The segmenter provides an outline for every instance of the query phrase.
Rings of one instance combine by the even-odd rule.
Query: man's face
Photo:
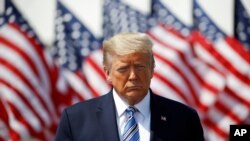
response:
[[[136,104],[142,100],[147,93],[153,73],[153,66],[152,62],[151,57],[148,53],[133,53],[131,54],[119,56],[114,56],[112,59],[112,64],[109,69],[106,73],[108,81],[112,84],[118,95],[130,105],[132,105]]]

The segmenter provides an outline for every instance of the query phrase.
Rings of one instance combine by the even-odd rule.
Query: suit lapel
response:
[[[163,133],[165,137],[166,135],[167,133],[168,135],[167,116],[167,112],[162,110],[162,106],[161,108],[159,101],[156,101],[156,97],[153,93],[152,95],[152,90],[151,93],[151,99],[150,103],[151,111],[151,136],[150,141],[162,141],[162,139],[161,137]]]
[[[115,106],[112,94],[112,92],[111,92],[104,96],[102,101],[98,107],[97,108],[96,113],[98,121],[99,121],[100,129],[103,135],[103,140],[106,141],[120,141],[119,136],[117,124],[116,113]]]

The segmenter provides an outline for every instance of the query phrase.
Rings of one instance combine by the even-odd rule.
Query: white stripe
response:
[[[43,98],[44,102],[45,102],[52,107],[52,104],[49,103],[50,99],[48,94],[47,94],[45,89],[42,88],[39,82],[39,81],[28,64],[24,61],[22,57],[13,50],[0,43],[0,58],[7,60],[19,70],[20,70],[22,74],[26,77],[28,81],[30,81],[33,88],[38,91],[38,94]],[[46,123],[47,124],[51,124],[49,119],[47,115],[43,115],[44,112],[41,112],[42,117]],[[41,110],[43,109],[39,108],[36,110],[41,109]],[[50,111],[54,112],[53,110]],[[2,65],[1,67],[3,67]],[[34,107],[36,107],[35,105]]]
[[[206,128],[204,129],[205,133],[204,131],[205,137],[207,140],[208,141],[225,141],[225,138],[223,138],[220,136],[218,134],[215,130],[208,128]]]
[[[194,47],[196,55],[197,53],[198,58],[200,58],[206,62],[210,64],[214,64],[212,65],[216,66],[217,69],[223,70],[224,68],[218,60],[211,55],[210,52],[209,52],[205,49],[203,48],[201,44],[197,43],[195,43]]]
[[[47,112],[42,105],[39,100],[31,91],[19,78],[16,74],[10,73],[11,72],[0,64],[0,79],[2,79],[10,83],[10,84],[14,84],[16,85],[11,85],[15,88],[21,92],[26,99],[31,101],[30,103],[38,112],[41,117],[45,122],[45,123],[49,125],[51,124],[51,120],[50,122],[49,117],[50,117]],[[33,99],[31,100],[30,99]]]
[[[8,141],[6,140],[10,139],[10,137],[9,133],[8,128],[4,122],[1,118],[0,116],[0,141],[1,139],[4,140]],[[1,91],[0,93],[0,98],[1,96]]]
[[[45,59],[46,63],[47,63],[49,68],[53,68],[55,66],[54,61],[50,53],[49,49],[45,48],[43,48],[43,55]]]
[[[209,112],[208,113],[207,118],[209,118],[212,122],[216,124],[216,128],[217,127],[227,133],[229,133],[229,125],[233,124],[237,124],[236,122],[220,111],[216,108],[211,108]]]
[[[183,63],[179,57],[180,57],[176,52],[170,49],[162,47],[161,45],[156,42],[155,41],[155,45],[154,52],[156,52],[162,56],[166,59],[171,62],[180,70],[190,83],[190,84],[194,91],[197,98],[200,90],[200,83],[199,85],[198,81],[189,68]],[[191,99],[190,95],[189,97],[192,103],[194,100],[195,99]],[[183,86],[178,86],[179,89],[182,89]],[[155,60],[158,61],[156,56]],[[163,72],[168,70],[162,70]],[[190,94],[192,92],[190,92],[186,94]],[[184,82],[182,77],[181,81],[183,81]],[[167,75],[172,75],[171,73]],[[157,65],[158,62],[156,62]],[[161,67],[160,65],[159,67]],[[171,80],[172,82],[172,79]]]
[[[0,35],[16,45],[25,52],[27,52],[36,66],[38,69],[41,80],[42,78],[42,83],[39,85],[42,87],[48,92],[45,93],[50,94],[51,90],[50,85],[51,87],[51,82],[49,81],[48,74],[46,74],[46,70],[44,65],[40,59],[38,59],[39,54],[35,51],[34,46],[31,45],[23,36],[23,35],[17,32],[9,26],[3,26],[0,31]]]
[[[180,90],[185,97],[189,98],[190,102],[192,103],[194,102],[192,98],[190,98],[191,91],[189,91],[188,87],[187,89],[187,85],[184,82],[181,76],[172,69],[171,67],[167,66],[167,65],[156,58],[155,57],[156,65],[155,72],[159,73],[160,74],[166,79],[172,83],[172,84],[176,86],[178,90]],[[156,77],[155,77],[156,79],[158,78]]]
[[[25,52],[27,52],[36,66],[40,76],[41,81],[40,82],[36,87],[37,90],[40,95],[44,100],[48,106],[54,120],[58,119],[57,118],[55,110],[49,95],[51,95],[51,82],[49,81],[49,77],[46,70],[44,65],[40,59],[36,56],[39,56],[32,45],[20,34],[10,27],[4,26],[4,27],[1,31],[0,29],[0,33],[3,33],[2,36],[12,42],[18,44],[16,45]],[[14,38],[15,40],[12,39]]]
[[[156,58],[155,57],[156,65],[155,69],[154,71],[159,73],[165,77],[167,79],[168,79],[174,84],[184,93],[191,93],[191,91],[189,91],[186,85],[183,80],[183,79],[176,71],[160,60]],[[172,63],[174,63],[173,61]]]
[[[80,94],[81,94],[81,98],[82,97],[85,99],[90,99],[94,97],[92,96],[90,90],[89,92],[89,88],[86,86],[85,82],[84,82],[76,75],[72,72],[65,70],[63,70],[63,74],[64,74],[67,80],[73,89]]]
[[[11,90],[6,87],[0,85],[0,89],[2,94],[1,97],[1,98],[6,100],[7,101],[8,101],[14,105],[15,105],[15,106],[20,113],[25,120],[26,118],[27,123],[29,123],[34,130],[37,131],[41,131],[42,129],[42,127],[38,119],[37,118],[22,101],[16,93]],[[31,98],[30,100],[32,100]]]
[[[0,57],[9,62],[11,62],[9,63],[15,66],[15,68],[16,68],[21,71],[24,76],[29,80],[34,87],[39,87],[37,86],[42,87],[39,85],[39,81],[36,76],[32,70],[32,69],[19,54],[16,53],[15,50],[13,50],[4,45],[0,43]]]
[[[199,70],[200,77],[209,84],[213,86],[215,88],[219,90],[222,90],[224,87],[226,82],[225,81],[225,76],[224,76],[217,72],[207,66],[204,65],[203,69],[199,69],[196,68],[196,70]],[[203,66],[201,65],[199,65],[200,68]]]
[[[203,88],[201,91],[200,98],[199,97],[200,102],[209,107],[210,106],[214,104],[214,103],[217,99],[215,98],[219,97],[217,95],[219,94],[215,94],[210,91],[208,91],[208,90]]]
[[[229,109],[230,109],[230,112],[234,113],[236,116],[242,120],[246,119],[249,114],[249,107],[248,107],[242,103],[237,101],[232,97],[230,95],[223,93],[225,94],[222,94],[219,98],[221,99],[218,99],[221,103]]]
[[[242,104],[235,101],[235,99],[231,97],[227,94],[226,93],[222,93],[219,98],[221,98],[217,100],[220,101],[222,105],[226,106],[229,110],[230,108],[230,112],[235,113],[233,114],[242,120],[244,120],[249,114],[249,108]],[[226,115],[218,109],[215,107],[211,107],[209,111],[207,117],[208,115],[209,119],[215,123],[216,123],[217,127],[226,132],[227,134],[230,126],[228,125],[239,124],[237,121],[233,120],[230,116]]]
[[[155,93],[167,98],[171,99],[184,103],[186,103],[186,101],[185,101],[173,90],[165,84],[160,81],[154,77],[153,78],[151,81],[151,87],[152,89]]]
[[[106,79],[103,79],[96,70],[92,67],[91,66],[88,62],[89,61],[85,61],[84,63],[83,70],[87,80],[93,89],[94,88],[98,93],[99,94],[105,94],[109,92],[110,90],[110,88],[108,84],[107,83]],[[101,50],[97,50],[93,52],[92,53],[90,56],[93,62],[97,65],[100,70],[104,72],[103,69],[102,61],[102,57],[103,55]]]
[[[158,26],[153,28],[149,31],[156,35],[157,37],[157,38],[164,42],[165,43],[169,45],[170,45],[176,49],[180,50],[182,52],[186,53],[191,51],[190,48],[189,43],[188,45],[187,41],[182,39],[170,32],[166,31],[160,26]]]
[[[216,48],[215,49],[223,56],[225,56],[223,57],[231,63],[229,64],[232,64],[237,70],[243,74],[249,74],[250,70],[250,64],[244,60],[241,56],[232,49],[227,42],[224,42],[226,41],[222,39],[218,41],[217,41],[215,45],[216,45]]]
[[[229,74],[228,77],[227,81],[228,87],[230,87],[236,94],[237,92],[237,95],[250,103],[250,85],[245,83],[238,79],[235,75]]]
[[[0,56],[7,60],[8,60],[13,64],[19,69],[21,70],[25,77],[33,83],[31,83],[35,89],[36,91],[37,89],[38,93],[42,98],[44,102],[48,105],[49,109],[53,115],[53,116],[56,120],[55,110],[50,97],[49,96],[48,91],[42,87],[41,87],[40,83],[36,81],[38,81],[35,76],[35,74],[33,74],[29,65],[25,62],[21,56],[20,56],[14,51],[5,46],[0,44]],[[14,82],[13,84],[15,84]],[[47,121],[46,119],[45,121]]]
[[[181,71],[187,78],[191,83],[191,85],[193,88],[196,94],[199,94],[200,85],[199,84],[195,77],[189,68],[182,62],[180,56],[177,54],[178,53],[168,48],[164,47],[157,42],[154,42],[155,46],[153,49],[155,53],[156,52],[160,54],[169,60],[174,64],[175,64],[175,66],[181,70]],[[192,62],[191,61],[190,59],[188,63]]]
[[[100,50],[97,50],[91,53],[91,57],[92,59],[95,63],[96,65],[97,63],[97,67],[98,66],[102,69],[103,68],[102,65],[103,67],[102,61],[103,57],[102,59],[103,54],[102,50],[98,49]]]
[[[10,128],[17,132],[21,137],[26,137],[30,136],[30,134],[28,130],[21,122],[17,120],[15,116],[13,114],[11,110],[7,104],[3,102],[4,105],[8,114],[9,120],[9,122]]]
[[[96,70],[87,62],[85,62],[84,69],[85,70],[83,70],[87,80],[90,86],[97,91],[98,94],[103,94],[107,93],[110,89],[108,85],[107,86],[107,81],[100,76],[99,75],[97,71],[96,73]]]

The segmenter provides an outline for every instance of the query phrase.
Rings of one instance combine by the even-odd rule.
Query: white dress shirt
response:
[[[151,119],[150,108],[150,93],[149,90],[147,94],[144,98],[144,99],[134,106],[135,107],[137,108],[139,112],[136,112],[134,117],[138,124],[139,129],[140,141],[149,141],[150,139],[150,123]],[[121,134],[123,133],[123,129],[126,123],[126,116],[125,111],[129,106],[127,103],[122,100],[114,89],[113,90],[113,97],[115,102],[116,108],[117,121],[120,138],[121,140]]]

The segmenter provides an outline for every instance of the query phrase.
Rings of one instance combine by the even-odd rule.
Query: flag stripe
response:
[[[207,118],[204,120],[203,121],[205,125],[206,123],[206,126],[215,131],[217,135],[218,134],[220,137],[225,138],[226,138],[228,134],[228,133],[225,132],[221,130],[218,126],[213,126],[216,125],[216,122],[214,122],[210,120]]]
[[[17,25],[13,24],[8,27],[5,28],[5,30],[12,31],[12,35],[8,35],[4,33],[4,37],[6,37],[11,40],[11,37],[14,35],[19,37],[17,38],[23,38],[23,41],[19,42],[19,46],[17,47],[21,48],[26,47],[28,50],[33,51],[32,56],[33,54],[32,60],[35,61],[36,67],[38,68],[40,76],[40,80],[42,80],[39,85],[40,85],[45,88],[40,90],[38,94],[39,94],[42,99],[43,97],[44,102],[45,102],[49,112],[53,119],[54,121],[57,118],[56,113],[53,106],[52,101],[48,100],[50,99],[48,94],[50,94],[52,90],[51,86],[52,78],[50,73],[48,69],[49,69],[49,67],[44,54],[41,49],[43,47],[36,43],[36,41],[31,38],[29,38],[26,34],[19,30]],[[36,54],[37,54],[37,56],[33,56]],[[9,34],[9,32],[5,32],[7,33]],[[36,49],[39,48],[40,48],[40,49]],[[39,88],[41,87],[36,87]],[[29,43],[29,47],[28,45]]]
[[[7,47],[15,52],[16,52],[22,56],[23,60],[26,60],[24,61],[28,63],[26,64],[30,64],[28,66],[33,70],[28,72],[34,72],[35,76],[35,77],[39,77],[38,75],[38,71],[36,67],[35,66],[35,65],[31,60],[30,56],[23,51],[23,50],[16,46],[10,41],[9,41],[3,37],[1,35],[0,38],[1,44],[5,45],[1,47]]]
[[[98,94],[93,96],[99,96],[110,91],[111,86],[108,84],[106,79],[105,74],[103,70],[102,59],[102,51],[103,50],[99,49],[94,51],[88,57],[88,59],[85,59],[83,67],[83,72],[86,77],[86,80],[91,88],[96,91],[96,94]],[[98,86],[97,84],[98,81]],[[103,87],[100,87],[101,86]]]
[[[44,113],[46,113],[45,110],[48,112],[49,112],[48,108],[46,104],[42,99],[38,93],[37,93],[35,88],[31,86],[30,85],[28,80],[25,80],[25,77],[17,71],[12,70],[10,66],[8,66],[8,69],[3,67],[2,68],[0,72],[6,75],[1,75],[0,73],[1,82],[5,82],[5,83],[10,85],[14,87],[19,91],[22,91],[22,94],[26,97],[25,99],[29,100],[31,99],[36,100],[37,103],[35,104],[42,105],[38,107],[42,110],[44,107]],[[34,107],[36,107],[35,105]],[[14,84],[16,85],[13,85]]]
[[[45,136],[41,134],[43,133],[39,133],[34,130],[31,126],[27,120],[28,120],[27,118],[23,117],[21,113],[17,108],[16,106],[11,103],[7,102],[9,107],[11,110],[11,111],[15,117],[15,118],[19,120],[17,121],[21,123],[19,124],[21,124],[28,130],[29,134],[31,134],[39,138],[44,140],[45,138],[43,137]],[[21,129],[24,130],[24,128]]]
[[[78,72],[74,73],[67,71],[63,72],[66,74],[66,78],[67,78],[70,84],[74,90],[76,90],[79,95],[80,95],[81,99],[86,99],[84,100],[88,99],[93,98],[93,95],[90,94],[93,93],[93,92],[89,86],[88,85],[82,73],[83,72]]]
[[[239,42],[233,38],[228,37],[225,41],[227,42],[228,45],[229,43],[229,47],[231,47],[235,52],[236,53],[239,55],[240,55],[241,58],[245,60],[244,61],[250,65],[250,57],[249,52],[245,50]]]
[[[31,110],[39,120],[40,124],[44,126],[46,121],[47,123],[48,121],[48,119],[42,119],[44,114],[45,113],[46,113],[45,111],[41,111],[41,110],[36,108],[35,110],[33,107],[33,106],[38,107],[36,106],[32,103],[33,104],[29,103],[29,102],[22,94],[22,93],[14,88],[13,87],[12,85],[7,82],[3,80],[0,79],[0,81],[2,85],[2,90],[4,85],[5,85],[5,89],[11,89],[9,90],[13,91],[13,95],[15,95],[12,97],[19,97],[21,103],[22,102],[27,106],[27,110]],[[47,115],[45,115],[47,117],[44,118],[48,118]],[[8,93],[4,93],[2,94],[6,94]],[[9,92],[8,95],[10,95]],[[33,99],[32,99],[33,101],[35,100]],[[43,113],[42,113],[40,112],[45,112]],[[36,100],[35,102],[37,102]],[[43,114],[41,115],[39,114]],[[4,95],[3,96],[4,98]],[[11,103],[11,100],[10,101]]]
[[[161,40],[160,40],[159,36],[154,36],[156,35],[150,34],[150,37],[154,39],[155,41],[156,42],[160,44],[164,47],[166,47],[172,50],[176,53],[177,53],[178,56],[183,63],[189,70],[189,72],[193,72],[191,73],[194,74],[192,69],[190,69],[191,67],[190,68],[187,62],[186,62],[184,58],[185,58],[185,55],[180,51],[176,49],[170,45],[167,44]],[[192,91],[191,95],[195,102],[195,105],[200,105],[197,97],[197,90],[198,92],[197,88],[196,90],[194,89],[195,87],[194,88],[190,88]],[[192,85],[197,87],[199,85]],[[190,79],[188,80],[192,80],[194,79]],[[197,80],[195,83],[197,84]],[[154,31],[150,32],[152,33]],[[175,63],[177,63],[176,61]],[[195,75],[191,75],[193,76]],[[195,92],[193,91],[195,90]]]
[[[218,60],[218,64],[219,63],[233,74],[239,79],[245,83],[250,84],[250,80],[244,78],[246,77],[240,73],[234,66],[221,55],[220,54],[220,53],[215,50],[212,44],[210,44],[205,40],[207,39],[205,39],[198,34],[194,34],[194,35],[198,42],[199,41],[200,46],[194,46],[197,47],[201,47],[205,49],[209,54]],[[212,61],[211,63],[213,63]]]
[[[19,67],[22,70],[22,68],[30,68],[28,67],[33,65],[28,64],[24,64],[20,62],[24,62],[26,61],[23,61],[23,57],[18,57],[18,55],[12,56],[17,52],[13,51],[7,51],[10,49],[4,48],[0,48],[2,56],[0,58],[1,63],[4,63],[1,65],[3,65],[7,68],[14,74],[18,76],[23,82],[27,83],[28,87],[34,92],[36,93],[39,100],[43,102],[44,106],[48,111],[48,108],[40,95],[39,95],[37,90],[40,88],[36,86],[40,85],[38,84],[37,84],[36,80],[34,80],[35,76],[34,79],[31,74],[32,74],[32,71],[28,71],[31,69],[29,69],[21,71],[23,72],[19,71]],[[12,60],[13,58],[17,58],[10,63],[8,60]],[[18,62],[16,65],[17,66],[13,66],[14,62],[13,61]],[[11,52],[11,56],[7,56],[5,55],[10,54]],[[19,64],[23,64],[22,66],[18,66]],[[28,66],[26,67],[21,67],[23,66]],[[4,47],[6,46],[1,46]],[[32,80],[34,81],[30,81],[31,80]],[[23,73],[24,71],[24,75]],[[7,77],[6,79],[8,79]],[[2,58],[3,57],[5,58]],[[30,76],[31,75],[31,78]]]
[[[158,59],[159,59],[168,65],[172,68],[173,68],[174,71],[180,75],[180,76],[184,81],[185,85],[186,83],[189,90],[188,93],[184,93],[179,90],[178,86],[176,87],[171,83],[171,79],[170,81],[164,79],[166,78],[166,76],[162,76],[160,73],[162,72],[158,72],[158,75],[156,71],[155,73],[155,76],[163,81],[165,80],[166,83],[166,84],[170,85],[173,89],[175,89],[176,92],[180,94],[183,99],[183,100],[187,102],[187,104],[192,105],[193,102],[192,99],[189,99],[187,98],[189,94],[191,94],[193,91],[193,89],[189,82],[188,84],[188,80],[185,76],[181,71],[181,70],[178,69],[180,68],[176,68],[178,67],[174,65],[176,64],[172,64],[174,63],[167,60],[168,59],[162,58],[164,57],[160,55],[155,52],[154,51],[154,56]]]
[[[12,44],[18,45],[19,48],[24,50],[27,51],[27,52],[35,63],[38,71],[39,71],[39,79],[42,80],[40,85],[43,86],[48,93],[51,91],[50,87],[51,83],[49,81],[49,73],[47,64],[44,62],[46,62],[44,57],[42,56],[45,55],[41,52],[42,50],[36,48],[43,48],[39,45],[37,45],[36,41],[32,40],[26,33],[21,31],[18,26],[19,25],[13,24],[9,24],[7,27],[7,25],[2,28],[2,30],[1,35],[5,37],[8,40],[12,42],[14,43]],[[12,39],[14,36],[16,40],[13,41]]]

